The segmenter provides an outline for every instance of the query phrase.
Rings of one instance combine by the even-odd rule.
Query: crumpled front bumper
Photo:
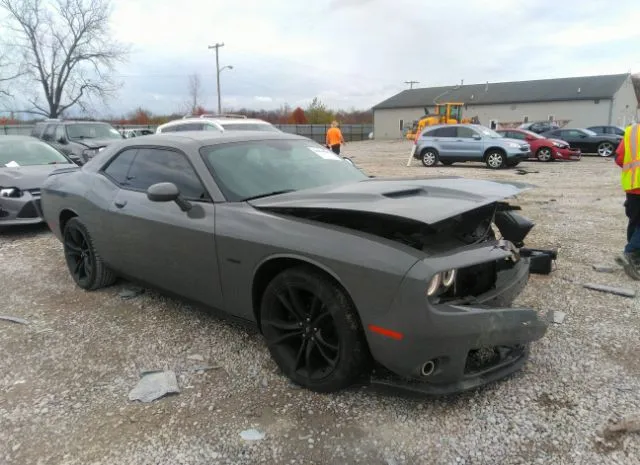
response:
[[[522,258],[511,269],[500,271],[494,289],[470,300],[464,301],[430,304],[425,297],[423,272],[414,268],[405,277],[391,311],[375,320],[377,326],[391,329],[402,336],[394,339],[378,334],[368,333],[367,337],[374,359],[390,372],[388,376],[372,378],[372,384],[390,385],[403,389],[426,394],[439,395],[460,392],[478,387],[505,377],[522,368],[528,357],[530,343],[543,337],[549,324],[532,309],[511,307],[513,301],[526,285],[529,274],[529,259]],[[424,368],[426,363],[432,363],[433,370],[426,376]],[[493,248],[488,252],[497,256],[501,252]],[[416,295],[421,300],[416,303]]]
[[[33,190],[34,192],[26,190],[21,197],[14,198],[12,197],[0,197],[0,226],[15,226],[22,225],[37,224],[43,221],[41,215],[39,190]]]

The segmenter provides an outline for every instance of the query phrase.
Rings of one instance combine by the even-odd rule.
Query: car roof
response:
[[[40,139],[33,137],[29,135],[3,135],[1,136],[0,137],[0,142],[7,141],[36,141],[40,143],[45,143],[40,141]]]
[[[260,119],[252,118],[230,118],[226,117],[222,118],[212,117],[187,117],[189,118],[184,118],[170,121],[159,126],[163,128],[175,125],[198,122],[200,123],[205,122],[211,122],[220,125],[231,123],[236,124],[260,124],[271,125],[271,123]]]

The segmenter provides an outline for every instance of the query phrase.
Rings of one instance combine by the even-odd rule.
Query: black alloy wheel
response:
[[[330,392],[344,388],[352,384],[362,372],[368,354],[357,316],[350,301],[342,289],[329,278],[310,268],[298,267],[286,270],[274,278],[264,292],[261,307],[261,328],[272,356],[283,372],[296,383],[318,392]]]
[[[70,219],[65,226],[63,236],[63,243],[65,259],[71,276],[78,286],[86,290],[94,290],[112,284],[116,279],[114,275],[105,265],[93,246],[89,233],[83,223],[76,217]]]

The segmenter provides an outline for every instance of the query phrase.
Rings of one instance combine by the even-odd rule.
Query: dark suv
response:
[[[91,121],[69,121],[52,119],[37,123],[32,130],[31,135],[48,143],[62,152],[78,165],[83,165],[103,148],[116,141],[123,139],[122,135],[108,123]]]

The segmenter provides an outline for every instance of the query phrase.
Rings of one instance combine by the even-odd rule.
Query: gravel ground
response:
[[[478,391],[444,399],[413,398],[365,387],[330,395],[315,394],[292,386],[277,370],[258,334],[218,319],[211,314],[149,291],[128,301],[119,296],[126,282],[91,294],[74,287],[63,262],[61,246],[45,227],[21,228],[0,233],[0,313],[28,319],[28,326],[0,321],[0,463],[7,464],[351,464],[640,464],[640,435],[631,433],[605,438],[598,432],[608,421],[640,410],[640,322],[637,300],[585,290],[578,283],[591,282],[639,288],[620,271],[611,274],[592,271],[592,264],[610,263],[624,244],[625,223],[616,167],[610,160],[587,158],[578,163],[524,163],[520,166],[536,172],[521,176],[510,170],[491,172],[480,164],[426,169],[417,161],[406,167],[409,142],[369,141],[347,144],[345,152],[369,173],[384,176],[446,175],[526,181],[539,186],[518,199],[524,213],[538,223],[529,237],[528,246],[561,248],[556,271],[550,276],[534,276],[518,303],[544,311],[559,310],[567,313],[564,323],[552,326],[545,338],[534,345],[530,362],[521,373]],[[175,369],[182,392],[148,404],[128,401],[128,393],[139,381],[141,369]],[[252,427],[266,434],[263,440],[245,442],[239,433]],[[193,368],[206,363],[216,368],[196,373]]]

